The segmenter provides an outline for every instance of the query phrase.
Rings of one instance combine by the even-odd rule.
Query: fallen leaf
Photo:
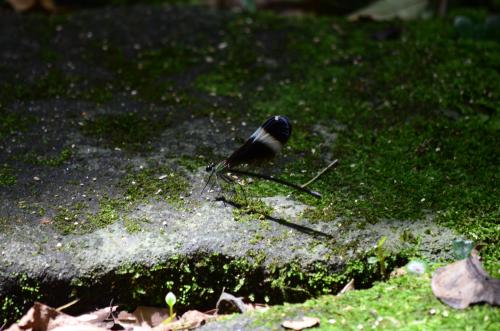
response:
[[[361,9],[356,11],[348,16],[348,20],[352,21],[356,21],[364,18],[368,18],[377,21],[389,20],[393,19],[410,20],[418,18],[425,12],[428,6],[429,2],[428,0],[379,0]]]
[[[52,12],[56,10],[56,6],[55,5],[54,0],[7,0],[7,1],[16,11],[21,12],[27,11],[35,8],[38,6],[43,9]]]
[[[6,331],[34,330],[39,331],[78,331],[82,330],[89,331],[107,331],[107,329],[96,326],[86,322],[83,322],[72,316],[59,312],[55,309],[40,303],[36,302],[32,307],[18,322],[9,327]]]
[[[486,302],[492,305],[500,305],[500,279],[496,279],[489,276],[483,268],[475,250],[469,258],[458,261],[444,267],[437,269],[433,275],[431,284],[434,295],[449,306],[458,309],[463,309],[474,303]]]
[[[216,319],[215,315],[208,314],[195,310],[185,312],[180,319],[176,321],[172,322],[168,324],[161,324],[157,326],[152,329],[154,331],[166,331],[177,330],[192,329],[197,328],[203,325],[208,321]]]
[[[82,322],[90,323],[97,326],[105,327],[109,321],[111,312],[115,312],[117,310],[118,306],[113,306],[104,308],[95,311],[77,316],[76,319]]]
[[[287,320],[283,321],[281,325],[285,328],[299,331],[308,328],[319,326],[320,320],[319,318],[303,316],[301,320]]]
[[[170,314],[169,313],[169,309],[165,308],[161,308],[144,306],[138,306],[130,315],[126,315],[129,319],[131,314],[133,316],[136,318],[136,325],[144,326],[153,327],[160,325],[165,319],[169,318]],[[117,315],[119,320],[125,319],[125,314]]]

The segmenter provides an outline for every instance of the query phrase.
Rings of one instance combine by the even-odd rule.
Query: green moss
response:
[[[189,185],[186,179],[180,174],[174,171],[169,167],[164,166],[162,167],[145,169],[126,175],[121,181],[118,186],[123,190],[123,196],[112,198],[102,198],[99,203],[99,209],[95,212],[90,212],[88,206],[83,203],[77,203],[70,206],[62,207],[58,208],[56,216],[54,216],[54,227],[60,232],[64,234],[80,234],[92,232],[96,230],[113,224],[119,220],[123,219],[126,230],[132,233],[140,230],[140,223],[146,221],[145,219],[130,219],[124,215],[140,202],[145,202],[151,199],[164,199],[179,206],[188,192]]]
[[[337,292],[347,281],[354,278],[358,287],[370,286],[372,282],[380,277],[377,267],[369,263],[365,256],[346,264],[342,271],[332,269],[325,264],[317,262],[303,268],[299,262],[293,261],[284,265],[271,264],[268,268],[263,267],[266,256],[262,251],[248,251],[245,258],[235,258],[218,254],[194,253],[189,256],[173,256],[162,263],[122,265],[117,270],[105,275],[99,275],[99,283],[95,282],[93,274],[87,274],[84,278],[71,280],[71,296],[79,297],[84,301],[89,299],[96,300],[91,294],[97,292],[108,293],[115,298],[132,306],[136,304],[164,305],[164,295],[169,291],[174,292],[178,299],[178,309],[182,310],[195,306],[201,308],[212,307],[223,289],[233,294],[247,297],[258,302],[268,302],[272,304],[286,302],[300,302],[312,296]],[[116,219],[113,211],[123,206],[108,209],[105,205],[112,205],[112,200],[101,204],[101,211],[95,216],[98,219]],[[406,259],[400,255],[391,255],[386,257],[387,267],[392,269],[395,265],[402,265]],[[14,306],[10,305],[6,308],[11,313]],[[39,293],[49,293],[44,290]],[[85,206],[80,206],[81,211]],[[89,291],[90,286],[94,291]]]
[[[18,100],[37,100],[56,99],[61,98],[75,100],[89,100],[101,103],[110,99],[111,93],[98,84],[88,84],[85,77],[67,73],[55,68],[52,68],[38,77],[34,82],[20,82],[17,84],[10,84],[7,82],[0,83],[0,100],[6,104]],[[46,53],[54,52],[49,49]]]
[[[6,186],[13,185],[16,183],[17,179],[13,169],[10,167],[6,165],[0,165],[0,186]]]
[[[134,218],[124,217],[124,225],[127,232],[133,234],[131,233],[136,233],[141,231],[142,229],[141,224],[144,223],[150,223],[149,219],[145,218]]]
[[[167,114],[153,112],[142,114],[137,113],[111,114],[101,115],[85,121],[82,129],[85,134],[95,137],[106,146],[124,148],[130,151],[150,151],[152,148],[152,143],[156,137],[158,137],[162,130],[171,125],[171,117]]]
[[[197,157],[196,158],[185,156],[181,156],[181,157],[177,159],[177,163],[188,171],[193,172],[200,168],[200,167],[207,166],[208,162],[207,159],[210,159],[210,157],[206,155],[203,154],[203,152],[199,152],[199,148],[196,153]]]
[[[430,287],[430,276],[426,274],[420,277],[408,275],[392,279],[385,283],[380,283],[367,290],[357,290],[348,292],[340,296],[325,296],[296,305],[288,305],[271,307],[267,312],[252,312],[237,316],[219,324],[221,329],[229,329],[241,320],[245,320],[245,327],[250,330],[256,329],[277,330],[282,330],[281,323],[285,320],[292,320],[299,319],[303,316],[316,317],[320,318],[320,325],[316,330],[356,330],[371,329],[398,330],[418,330],[422,329],[431,330],[497,330],[500,326],[500,310],[487,305],[476,305],[464,310],[455,310],[443,304],[435,298]]]
[[[182,310],[189,307],[212,307],[224,287],[226,291],[236,295],[250,297],[259,302],[279,303],[284,301],[293,302],[300,302],[312,296],[338,291],[348,280],[354,277],[358,282],[359,286],[367,286],[379,277],[376,271],[363,259],[348,265],[344,272],[338,273],[319,263],[313,264],[305,270],[301,268],[297,261],[283,266],[272,266],[265,270],[262,266],[265,256],[261,251],[248,252],[248,257],[235,259],[219,254],[212,254],[196,253],[190,256],[174,256],[165,262],[152,265],[123,265],[115,273],[111,274],[100,280],[100,285],[111,281],[117,289],[125,288],[129,290],[117,292],[116,297],[132,306],[136,303],[160,305],[164,305],[164,295],[171,290],[177,297],[178,301],[177,309]],[[91,279],[82,279],[75,283],[82,291],[86,291],[86,287],[93,284]],[[390,268],[395,261],[402,262],[395,255],[388,259]]]
[[[28,307],[32,306],[35,301],[39,301],[42,297],[40,286],[38,282],[30,278],[25,274],[17,274],[15,287],[9,296],[2,297],[2,300],[0,308],[0,324],[11,322],[25,314]]]
[[[128,205],[128,203],[119,199],[115,199],[103,198],[100,202],[98,211],[94,213],[88,212],[87,206],[82,203],[77,203],[69,207],[60,207],[57,211],[57,213],[53,220],[54,222],[54,227],[63,234],[80,234],[92,232],[96,230],[110,225],[119,220],[121,214]]]
[[[262,45],[258,44],[255,35],[254,27],[251,16],[241,16],[228,22],[225,30],[224,41],[217,45],[217,49],[209,49],[208,55],[205,58],[210,60],[205,72],[199,75],[195,83],[195,87],[207,93],[241,99],[250,92],[250,94],[255,91],[267,70],[264,55],[259,53],[262,49]]]
[[[199,51],[203,47],[194,47],[173,43],[170,46],[158,49],[147,49],[139,51],[133,56],[125,56],[121,47],[106,44],[105,51],[101,44],[94,45],[94,51],[89,55],[93,60],[106,67],[115,77],[114,82],[97,82],[111,94],[124,93],[135,99],[162,104],[187,105],[191,104],[192,96],[187,96],[174,80],[174,76],[201,63],[202,59]]]
[[[7,227],[9,223],[9,219],[6,217],[0,217],[0,229],[3,230]]]
[[[160,166],[162,167],[144,169],[137,172],[130,173],[122,180],[121,185],[125,190],[124,194],[126,199],[133,202],[144,201],[153,198],[163,198],[170,202],[173,202],[179,204],[188,194],[189,183],[183,175],[166,166]]]
[[[270,216],[272,214],[273,208],[269,206],[259,199],[253,199],[247,198],[242,194],[233,196],[234,203],[241,204],[241,207],[233,209],[233,216],[236,221],[253,221],[257,219],[263,219]]]
[[[0,99],[0,140],[4,139],[8,136],[12,134],[24,131],[27,129],[29,124],[34,122],[37,120],[33,116],[25,114],[22,115],[18,113],[8,112],[2,109],[1,102],[2,99]]]
[[[29,152],[19,157],[23,162],[28,163],[33,165],[54,166],[59,166],[65,163],[72,158],[72,150],[66,147],[61,150],[56,156],[46,155],[40,155],[34,152]]]

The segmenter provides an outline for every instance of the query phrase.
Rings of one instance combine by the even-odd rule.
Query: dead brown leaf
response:
[[[303,316],[302,319],[298,320],[287,320],[283,321],[281,325],[285,328],[288,329],[297,330],[299,331],[308,328],[319,326],[320,320],[319,318]]]
[[[14,9],[15,10],[19,12],[22,12],[34,9],[34,8],[39,7],[45,10],[52,12],[56,10],[56,6],[54,2],[54,0],[7,0],[7,1]]]
[[[153,328],[152,331],[166,331],[188,329],[192,329],[197,328],[203,325],[208,321],[216,319],[217,316],[208,314],[195,310],[185,312],[180,319],[176,321],[172,322],[168,324],[161,324]]]
[[[144,327],[147,326],[152,328],[161,324],[165,319],[169,318],[169,309],[165,308],[161,308],[144,306],[139,306],[130,314],[136,318],[136,324]],[[119,320],[125,319],[125,313],[118,316]],[[130,317],[129,315],[126,317]]]
[[[14,324],[5,331],[19,331],[23,330],[44,331],[78,331],[82,330],[89,331],[107,331],[107,329],[95,326],[89,323],[80,321],[76,318],[57,311],[53,308],[37,302],[33,306],[19,321],[20,322]]]
[[[463,309],[474,303],[486,302],[492,305],[500,305],[500,279],[496,279],[489,276],[483,268],[477,254],[473,253],[469,258],[461,260],[441,268],[437,269],[432,278],[432,290],[435,296],[445,303],[454,308],[459,309]]]
[[[93,324],[93,325],[101,327],[105,327],[108,323],[109,322],[111,317],[111,313],[116,311],[118,307],[118,306],[114,305],[116,306],[112,306],[104,308],[88,313],[77,316],[76,319],[82,322]]]

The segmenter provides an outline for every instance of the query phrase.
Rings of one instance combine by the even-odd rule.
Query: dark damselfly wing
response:
[[[277,115],[269,118],[249,137],[245,143],[228,157],[225,161],[226,168],[231,168],[243,164],[257,164],[274,158],[288,140],[292,131],[291,123],[287,117]]]

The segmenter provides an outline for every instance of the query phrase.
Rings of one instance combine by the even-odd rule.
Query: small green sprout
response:
[[[166,295],[165,300],[166,302],[169,307],[169,312],[170,318],[169,318],[170,320],[173,319],[173,306],[175,305],[176,301],[176,296],[171,292],[170,292]]]
[[[386,236],[382,236],[378,242],[376,248],[375,246],[375,250],[376,256],[372,256],[367,259],[369,260],[367,260],[369,264],[379,264],[380,272],[382,279],[387,278],[386,261],[385,262],[386,254],[386,253],[383,247],[384,244],[387,239],[387,237]]]

